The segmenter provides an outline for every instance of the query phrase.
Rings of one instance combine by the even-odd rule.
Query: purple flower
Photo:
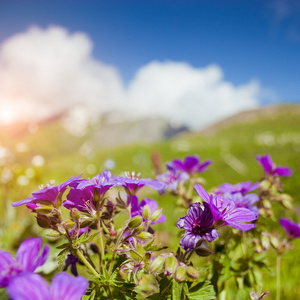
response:
[[[17,202],[12,203],[12,206],[16,207],[22,205],[27,204],[29,208],[33,209],[37,207],[39,203],[44,203],[56,205],[56,201],[59,195],[59,197],[61,197],[63,193],[64,193],[68,186],[73,186],[77,184],[80,176],[76,177],[74,176],[68,180],[57,186],[50,184],[36,192],[32,193],[32,197],[28,197],[27,199],[21,200]]]
[[[98,206],[100,199],[104,198],[105,194],[111,187],[115,185],[114,181],[111,177],[111,172],[107,170],[102,173],[97,175],[90,180],[82,179],[76,187],[70,190],[67,196],[67,200],[63,202],[63,206],[69,209],[76,208],[80,211],[87,212],[91,213],[98,210]],[[95,199],[95,192],[97,190],[99,199]]]
[[[67,258],[65,262],[65,266],[63,270],[64,271],[66,271],[70,265],[71,272],[74,276],[78,276],[77,268],[76,263],[78,262],[78,258],[72,254],[68,254]]]
[[[15,276],[21,273],[28,272],[33,272],[40,266],[44,264],[48,256],[50,248],[47,244],[40,255],[39,254],[42,247],[42,241],[41,237],[37,238],[30,238],[22,242],[17,251],[16,259],[9,253],[0,249],[0,287],[6,287],[12,279]]]
[[[56,300],[60,299],[65,300],[81,300],[88,287],[88,281],[83,277],[79,276],[75,278],[70,275],[66,273],[59,273],[53,278],[52,283],[50,287],[44,279],[40,275],[31,273],[25,273],[20,275],[13,278],[8,287],[7,291],[12,300]]]
[[[149,205],[151,213],[151,216],[155,210],[157,210],[158,205],[156,201],[146,198],[142,200],[140,204],[138,203],[138,199],[136,195],[132,195],[134,196],[131,196],[131,217],[134,217],[138,215],[142,216],[143,214],[143,209],[145,205]],[[166,220],[166,219],[165,215],[162,214],[158,220],[154,222],[152,221],[150,224],[150,225],[158,223],[165,222]],[[128,198],[130,197],[129,195]]]
[[[76,188],[79,189],[83,190],[87,188],[91,190],[92,192],[95,188],[99,191],[100,197],[101,199],[103,197],[107,190],[114,186],[114,181],[111,176],[111,172],[109,170],[105,170],[104,172],[93,177],[92,179],[88,180],[85,179],[81,180]]]
[[[253,206],[254,203],[259,201],[259,196],[253,193],[252,193],[245,195],[244,195],[241,193],[232,193],[234,194],[229,193],[225,193],[224,196],[224,198],[230,199],[234,202],[236,207],[239,207],[248,209],[254,213],[254,215],[258,216],[259,212],[258,208],[255,206]]]
[[[287,167],[280,166],[276,167],[273,162],[269,154],[264,156],[257,155],[256,158],[259,163],[263,168],[266,176],[270,175],[273,176],[282,176],[289,177],[292,175],[292,171]]]
[[[166,187],[165,186],[164,184],[156,180],[148,179],[139,179],[140,174],[135,175],[135,173],[129,174],[129,171],[124,174],[128,177],[123,177],[119,176],[114,178],[115,185],[122,186],[125,188],[126,193],[130,195],[134,195],[138,190],[146,185],[154,189],[158,190],[162,190]]]
[[[242,207],[237,207],[234,201],[217,195],[209,195],[200,184],[196,184],[195,188],[200,197],[207,203],[208,203],[211,209],[213,216],[213,221],[214,223],[218,222],[222,226],[229,225],[240,230],[245,231],[249,230],[255,227],[255,224],[249,224],[244,222],[253,221],[257,219],[253,212],[246,208]]]
[[[210,206],[206,203],[204,203],[202,208],[200,203],[195,203],[191,204],[187,216],[180,218],[177,223],[177,228],[182,228],[187,231],[180,242],[180,246],[185,250],[189,252],[196,248],[197,243],[202,239],[212,242],[214,240],[220,235],[213,226],[213,215]]]
[[[247,193],[251,192],[259,187],[259,182],[254,184],[253,185],[251,181],[246,181],[248,182],[241,182],[235,185],[234,185],[227,183],[222,184],[224,185],[219,186],[217,192],[216,190],[215,194],[223,194],[228,193],[232,194],[236,193],[240,193],[243,195],[247,194]]]
[[[166,187],[173,191],[175,191],[178,189],[178,185],[181,183],[182,183],[189,179],[189,175],[185,172],[181,172],[177,170],[173,169],[171,170],[169,170],[165,173],[156,176],[156,179],[166,184]]]
[[[199,173],[204,172],[211,163],[211,160],[204,161],[203,163],[200,163],[200,159],[198,155],[195,155],[191,156],[186,156],[184,160],[182,161],[178,159],[174,159],[171,163],[167,163],[167,166],[168,170],[177,170],[179,171],[188,173],[190,175],[195,173]]]
[[[280,221],[281,226],[283,227],[287,234],[290,240],[291,239],[300,238],[300,225],[286,218],[281,218]]]

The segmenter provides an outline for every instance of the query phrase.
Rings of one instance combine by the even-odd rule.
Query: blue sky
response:
[[[260,96],[260,104],[268,104],[273,101],[283,101],[296,104],[300,102],[300,1],[295,0],[277,1],[223,1],[208,0],[204,1],[162,1],[128,1],[124,0],[116,1],[60,1],[17,1],[0,1],[0,44],[17,33],[24,32],[33,25],[46,29],[50,25],[57,25],[66,29],[70,34],[78,31],[83,32],[89,37],[93,44],[92,54],[95,59],[117,68],[125,86],[129,84],[141,67],[155,60],[161,61],[185,62],[195,68],[204,68],[212,64],[218,65],[222,70],[225,80],[235,85],[240,85],[253,80],[258,80],[264,91]]]

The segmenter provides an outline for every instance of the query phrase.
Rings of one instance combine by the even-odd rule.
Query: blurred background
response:
[[[177,157],[182,159],[187,155],[199,154],[201,160],[212,159],[213,163],[205,174],[208,189],[225,182],[234,183],[248,180],[257,181],[263,176],[262,171],[255,159],[256,154],[270,154],[277,164],[289,166],[294,172],[292,179],[284,179],[285,191],[294,197],[295,209],[294,220],[299,222],[299,217],[300,143],[300,0],[255,1],[251,0],[213,1],[166,0],[156,1],[113,0],[109,1],[31,1],[0,0],[0,190],[1,206],[0,247],[14,248],[27,236],[40,235],[34,219],[25,208],[12,209],[10,203],[27,197],[41,185],[53,179],[58,184],[74,175],[93,176],[108,168],[117,176],[126,171],[142,172],[142,177],[154,177],[153,156],[164,172],[164,163]],[[172,232],[175,222],[167,222],[160,230]],[[293,292],[296,282],[288,281],[286,288]],[[174,221],[173,211],[164,209]],[[159,204],[166,209],[170,200]],[[160,199],[155,193],[152,198]]]

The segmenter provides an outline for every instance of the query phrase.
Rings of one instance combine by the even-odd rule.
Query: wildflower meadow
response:
[[[126,172],[121,176],[105,170],[91,178],[76,175],[58,184],[50,182],[24,199],[12,202],[15,211],[26,205],[41,230],[41,237],[30,237],[21,242],[15,255],[5,250],[0,250],[0,283],[3,299],[21,300],[60,299],[71,300],[82,299],[262,299],[269,296],[264,277],[264,272],[273,272],[276,279],[276,300],[282,299],[284,284],[281,279],[281,263],[284,253],[293,252],[293,241],[300,237],[300,225],[292,219],[281,217],[278,206],[285,210],[287,215],[293,216],[292,197],[285,192],[282,178],[292,177],[293,172],[289,167],[277,165],[268,154],[262,155],[258,154],[253,159],[261,168],[256,181],[226,182],[208,190],[206,186],[205,172],[214,165],[212,160],[202,161],[198,155],[188,155],[182,159],[177,159],[167,162],[164,171],[157,168],[155,178],[144,178],[140,173]],[[160,206],[166,198],[173,199],[169,209],[180,218],[168,220]],[[166,221],[172,228],[172,234],[165,240],[157,230]],[[43,268],[51,256],[56,266],[49,274]],[[42,241],[42,237],[46,237],[51,247]],[[154,155],[153,167],[159,158]]]

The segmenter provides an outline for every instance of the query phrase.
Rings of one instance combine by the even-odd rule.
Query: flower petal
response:
[[[195,184],[195,189],[199,195],[205,202],[210,203],[210,199],[209,195],[203,187],[199,184],[197,184],[196,186]]]
[[[293,172],[287,167],[279,166],[275,168],[273,172],[274,175],[282,176],[286,177],[290,177],[292,174]]]
[[[51,286],[51,300],[63,299],[64,300],[79,300],[82,298],[86,291],[88,287],[88,281],[83,277],[79,276],[75,278],[70,275],[67,273],[58,273],[53,279]]]
[[[14,277],[11,281],[7,289],[9,295],[12,300],[50,300],[50,292],[49,287],[47,283],[40,275],[33,273],[24,273]],[[56,298],[59,299],[64,299],[62,298]]]
[[[270,155],[267,155],[263,156],[257,155],[256,158],[257,160],[261,165],[266,173],[268,174],[272,171],[273,167],[273,163],[271,158]]]
[[[22,265],[23,271],[34,272],[36,268],[42,265],[46,260],[47,259],[50,248],[48,245],[45,246],[43,251],[39,258],[39,256],[38,256],[42,246],[42,241],[41,237],[37,238],[30,238],[22,242],[18,249],[16,256],[17,261]]]

